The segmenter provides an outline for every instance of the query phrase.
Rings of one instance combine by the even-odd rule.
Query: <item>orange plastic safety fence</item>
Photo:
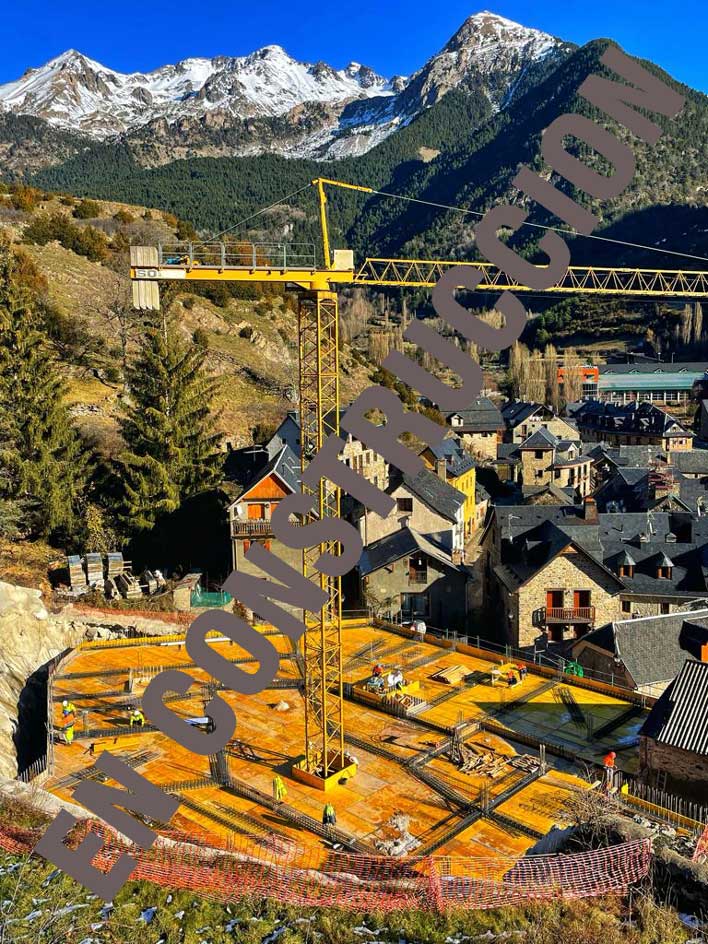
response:
[[[196,844],[194,838],[170,830],[168,844],[161,843],[148,852],[134,849],[97,822],[82,821],[72,832],[68,843],[75,847],[90,829],[103,838],[103,846],[93,864],[106,871],[127,851],[138,861],[131,878],[147,880],[165,887],[186,889],[208,898],[226,902],[237,896],[275,897],[283,903],[305,906],[336,906],[360,910],[412,908],[443,910],[450,907],[489,908],[562,898],[567,900],[620,891],[647,875],[651,856],[651,840],[638,840],[597,850],[569,855],[545,855],[514,858],[500,856],[478,857],[437,856],[396,858],[331,852],[323,862],[319,850],[261,837],[258,853],[254,854],[254,837],[237,837],[220,847]],[[13,853],[30,853],[40,834],[3,825],[0,829],[0,848]]]

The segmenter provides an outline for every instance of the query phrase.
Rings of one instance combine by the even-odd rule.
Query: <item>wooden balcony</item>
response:
[[[535,620],[535,624],[541,626],[552,624],[578,624],[583,623],[594,624],[595,620],[595,607],[591,606],[587,607],[564,607],[554,608],[543,607],[534,612]]]
[[[272,525],[270,520],[256,519],[233,519],[231,522],[231,538],[273,537]]]

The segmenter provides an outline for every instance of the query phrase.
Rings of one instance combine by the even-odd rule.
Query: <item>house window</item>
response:
[[[427,593],[401,593],[401,612],[404,619],[409,619],[429,616],[429,602]]]
[[[425,557],[421,555],[417,555],[409,559],[409,579],[411,583],[425,584],[428,582],[427,569],[427,561]]]
[[[535,459],[542,459],[544,455],[544,454],[543,450],[535,450],[534,455]]]
[[[632,602],[624,599],[621,603],[622,612],[625,613],[631,614],[632,610]]]
[[[672,567],[657,567],[657,578],[671,579],[672,573]]]
[[[634,565],[620,565],[619,570],[619,577],[634,577]]]
[[[663,616],[670,613],[670,604],[666,603],[661,603],[660,606],[660,612]]]
[[[398,512],[406,512],[411,513],[413,510],[413,498],[397,498],[397,508]]]

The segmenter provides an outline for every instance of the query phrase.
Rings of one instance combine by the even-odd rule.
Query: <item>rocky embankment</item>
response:
[[[130,631],[148,635],[161,635],[185,629],[181,626],[164,621],[133,617],[127,613],[108,614],[84,612],[70,605],[57,612],[51,612],[43,602],[41,591],[0,582],[0,779],[16,777],[18,772],[18,752],[23,766],[22,754],[44,742],[44,700],[47,696],[43,669],[50,660],[84,640],[105,637],[124,636]]]

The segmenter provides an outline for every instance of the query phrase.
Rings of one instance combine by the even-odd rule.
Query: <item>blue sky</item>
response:
[[[676,0],[667,4],[652,0],[485,0],[476,5],[473,0],[356,0],[354,4],[263,0],[205,3],[182,0],[107,3],[102,0],[9,0],[3,13],[0,40],[0,83],[17,77],[28,67],[39,65],[71,46],[119,71],[143,71],[190,56],[241,55],[267,44],[279,43],[294,57],[309,61],[324,60],[339,68],[356,59],[385,74],[409,74],[441,47],[469,15],[485,9],[580,44],[599,36],[615,38],[629,53],[653,60],[681,81],[708,92],[708,57],[704,54],[708,7],[704,0]]]

